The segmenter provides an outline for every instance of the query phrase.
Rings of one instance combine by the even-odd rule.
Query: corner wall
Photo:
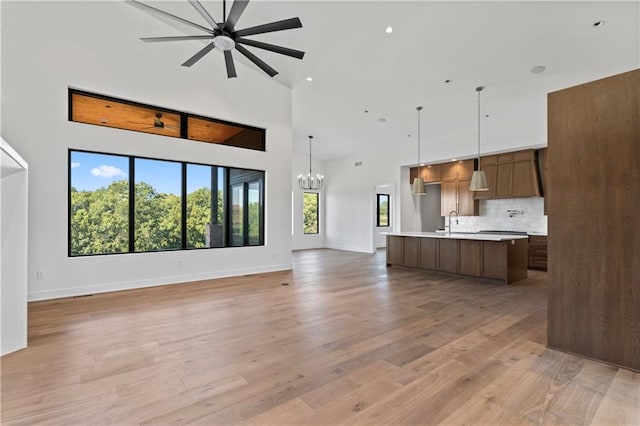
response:
[[[227,80],[221,55],[215,50],[191,68],[179,67],[180,62],[200,48],[200,43],[151,45],[140,42],[139,37],[172,29],[123,2],[2,2],[2,112],[3,136],[12,143],[30,165],[29,218],[29,300],[37,300],[252,273],[291,269],[291,91],[254,69],[237,62],[238,78]],[[266,170],[265,246],[68,258],[67,253],[67,153],[69,148]],[[70,86],[132,100],[267,128],[267,153],[69,122],[67,118],[67,90]],[[42,279],[36,279],[36,270],[41,272]]]

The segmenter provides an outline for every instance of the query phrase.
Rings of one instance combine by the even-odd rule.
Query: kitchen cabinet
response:
[[[425,183],[437,183],[441,181],[441,164],[436,164],[434,165],[430,165],[419,167],[414,167],[410,169],[410,183],[413,183],[414,178],[421,176]]]
[[[479,213],[479,205],[478,201],[474,199],[474,191],[470,191],[469,189],[471,182],[471,178],[467,178],[463,179],[459,179],[457,182],[458,188],[457,194],[458,200],[458,214],[461,216],[477,216]]]
[[[507,256],[506,252],[507,246],[501,242],[483,241],[482,276],[490,278],[501,279],[507,274]]]
[[[476,200],[485,199],[518,198],[541,196],[536,155],[536,150],[525,150],[509,153],[481,157],[480,162],[482,171],[484,170],[490,190],[477,192],[474,197]]]
[[[391,264],[415,268],[419,266],[420,258],[420,243],[417,239],[400,236],[387,236],[387,265]]]
[[[454,239],[449,239],[445,240],[439,240],[438,255],[438,270],[447,272],[456,273],[458,270],[458,257],[459,241]]]
[[[434,270],[437,269],[438,253],[437,239],[420,238],[420,254],[419,267],[421,268]]]
[[[479,235],[471,236],[467,235],[463,238],[458,238],[453,235],[426,232],[422,233],[396,234],[387,236],[387,266],[395,265],[419,269],[432,270],[461,275],[497,279],[510,283],[527,278],[527,252],[528,238],[524,236],[511,236]],[[417,250],[417,267],[416,261]]]
[[[474,193],[469,190],[470,183],[474,168],[474,160],[466,160],[462,161],[442,164],[441,173],[442,177],[441,196],[441,216],[448,216],[451,211],[455,211],[461,216],[477,216],[479,213],[478,201],[474,199]]]
[[[446,216],[452,211],[457,211],[457,180],[451,180],[449,181],[443,181],[441,185],[441,215]]]
[[[402,265],[404,264],[404,241],[405,237],[397,236],[387,236],[387,248],[386,252],[387,258],[387,264]]]
[[[403,265],[409,267],[418,267],[419,261],[419,241],[414,238],[404,238],[404,254]]]
[[[459,240],[459,273],[466,275],[477,276],[481,276],[482,256],[482,241]]]
[[[529,269],[534,269],[547,270],[547,237],[539,235],[533,235],[529,237],[528,254],[528,263]]]

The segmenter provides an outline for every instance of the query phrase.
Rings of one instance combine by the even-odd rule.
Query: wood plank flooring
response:
[[[294,252],[294,271],[249,276],[34,303],[29,306],[29,348],[1,358],[1,421],[2,425],[35,424],[204,424],[288,425],[433,424],[599,424],[640,425],[640,375],[546,348],[546,273],[529,271],[530,278],[510,286],[490,280],[470,279],[394,267],[386,269],[384,251],[373,255],[327,250]]]

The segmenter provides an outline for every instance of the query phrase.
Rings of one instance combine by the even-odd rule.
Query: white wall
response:
[[[292,249],[297,250],[317,248],[325,248],[326,222],[326,199],[324,189],[317,191],[319,194],[319,234],[304,234],[303,223],[303,190],[299,189],[297,179],[298,175],[302,174],[307,175],[309,168],[309,159],[308,154],[293,152],[292,159],[292,179],[291,183],[293,196],[292,200],[293,204],[292,209]],[[314,175],[319,174],[324,175],[324,162],[318,160],[314,158],[312,161],[312,171]]]
[[[238,78],[227,80],[221,55],[216,50],[190,69],[178,65],[204,45],[198,43],[151,45],[136,40],[140,36],[163,35],[176,31],[123,2],[4,2],[2,14],[2,108],[3,136],[12,142],[30,165],[29,218],[29,299],[34,300],[291,268],[291,91],[258,71],[237,62]],[[67,153],[71,148],[266,170],[266,246],[254,247],[67,258]],[[75,123],[67,121],[67,86],[76,87],[127,99],[267,128],[267,153]],[[45,278],[36,280],[36,271],[42,271]]]
[[[0,355],[4,355],[27,346],[27,206],[28,172],[27,165],[24,160],[0,137],[0,168],[1,172],[0,183],[0,237],[1,245],[0,268]]]
[[[397,154],[393,154],[390,159],[385,152],[375,152],[365,152],[356,157],[347,157],[332,161],[325,162],[327,185],[326,195],[327,201],[327,233],[326,237],[327,247],[332,248],[371,253],[375,250],[374,232],[375,224],[375,185],[393,185],[401,191],[405,191],[399,183],[401,170],[397,158]],[[394,231],[400,229],[401,220],[400,215],[404,214],[404,208],[399,208],[404,195],[399,196],[396,188],[396,195],[392,201]],[[354,166],[357,161],[362,161],[362,165],[358,167]],[[408,182],[408,170],[406,178]]]

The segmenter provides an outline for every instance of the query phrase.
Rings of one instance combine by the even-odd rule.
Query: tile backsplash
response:
[[[544,199],[541,197],[534,197],[530,198],[499,199],[493,200],[482,200],[479,202],[480,216],[459,216],[459,224],[455,224],[455,216],[453,219],[453,226],[452,231],[473,232],[484,230],[498,230],[521,231],[546,234],[548,228],[547,217],[544,213]],[[449,226],[449,218],[445,217],[445,227]]]

